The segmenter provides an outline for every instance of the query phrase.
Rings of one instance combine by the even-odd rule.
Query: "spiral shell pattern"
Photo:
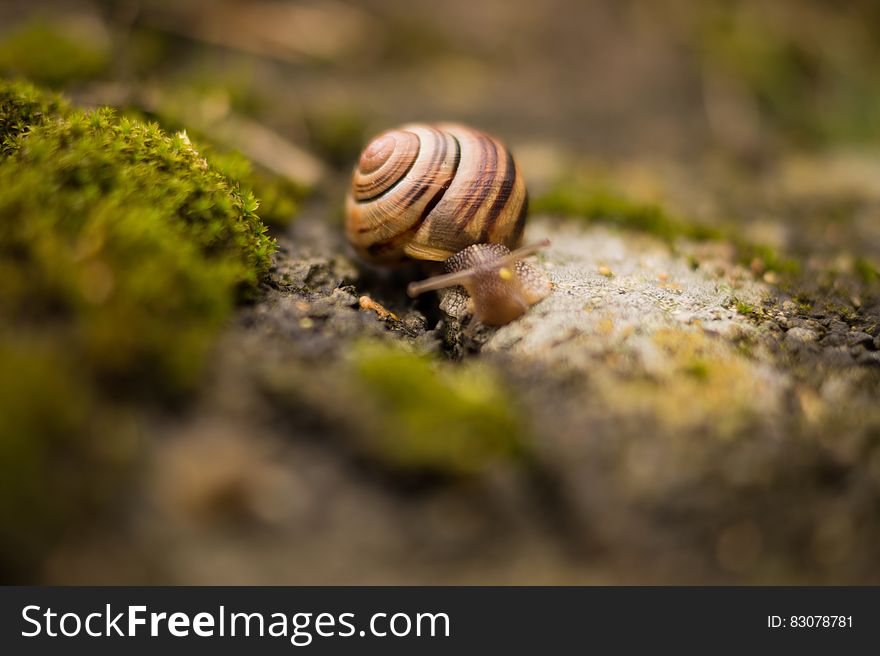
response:
[[[351,190],[346,200],[346,235],[361,257],[372,261],[390,263],[408,258],[441,261],[474,243],[500,243],[512,249],[520,245],[527,211],[527,194],[523,178],[509,151],[497,140],[482,132],[457,124],[412,124],[378,135],[365,149],[354,172]]]

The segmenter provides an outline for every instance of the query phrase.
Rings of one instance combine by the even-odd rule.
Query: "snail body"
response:
[[[502,244],[473,244],[445,261],[446,274],[408,285],[408,294],[413,297],[427,291],[462,285],[470,297],[470,311],[476,320],[487,325],[503,325],[522,315],[528,308],[548,295],[551,289],[550,281],[540,270],[526,263],[521,259],[549,245],[549,239],[538,243],[511,251]]]
[[[483,132],[462,125],[442,123],[438,124],[411,124],[380,134],[366,146],[354,170],[351,190],[346,199],[346,237],[359,256],[375,264],[392,265],[408,260],[445,262],[445,274],[408,286],[411,297],[429,290],[460,285],[467,291],[476,321],[499,326],[521,315],[527,308],[548,294],[551,285],[543,274],[520,260],[548,243],[521,248],[528,203],[524,179],[509,151],[497,140]]]

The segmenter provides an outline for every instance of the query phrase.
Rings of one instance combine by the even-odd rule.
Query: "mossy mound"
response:
[[[210,138],[200,135],[195,140],[198,145],[198,150],[204,154],[212,167],[216,169],[228,179],[254,191],[260,201],[260,210],[259,215],[264,224],[273,228],[283,228],[291,223],[298,211],[300,202],[307,194],[307,190],[298,186],[287,180],[274,176],[256,168],[245,156],[236,151],[224,151],[210,144]]]
[[[193,149],[185,135],[167,136],[156,126],[118,117],[109,109],[88,113],[72,111],[28,128],[9,144],[10,153],[0,167],[0,251],[4,254],[0,306],[32,332],[50,326],[56,342],[70,340],[67,351],[81,354],[85,370],[144,382],[144,376],[164,387],[179,388],[191,383],[211,334],[228,312],[237,292],[251,290],[268,267],[273,244],[255,213],[257,202],[251,193],[235,188]]]
[[[273,243],[255,212],[258,201],[208,165],[183,134],[168,136],[156,126],[118,117],[112,110],[78,111],[28,85],[0,83],[0,315],[6,319],[0,333],[0,413],[8,419],[0,423],[0,545],[0,572],[18,565],[7,561],[11,554],[36,556],[75,509],[111,495],[95,493],[107,470],[118,469],[124,409],[149,400],[177,398],[195,385],[210,346],[237,299],[252,292],[269,267]],[[31,488],[39,481],[39,495]]]
[[[532,438],[517,396],[503,381],[498,370],[484,362],[451,363],[417,353],[400,344],[371,338],[349,341],[345,357],[336,361],[324,357],[318,366],[304,366],[284,356],[259,365],[259,383],[270,400],[295,425],[319,426],[322,432],[370,468],[401,481],[467,479],[510,466],[530,467],[532,460]],[[266,357],[260,349],[247,358],[257,364]],[[261,347],[278,339],[278,333],[268,332]],[[333,319],[340,324],[346,321],[344,311]]]
[[[371,455],[392,468],[405,471],[428,471],[451,475],[465,475],[479,473],[499,461],[526,457],[527,441],[522,420],[510,398],[510,390],[505,389],[491,371],[477,363],[461,367],[452,367],[400,349],[375,343],[363,343],[354,353],[354,377],[361,396],[377,410],[376,420],[363,422],[365,447]]]
[[[20,147],[20,137],[35,126],[44,122],[48,117],[62,114],[70,111],[66,103],[59,97],[24,83],[12,84],[0,82],[0,158],[4,158]]]
[[[738,259],[745,264],[756,262],[761,270],[774,271],[782,273],[797,273],[800,268],[798,261],[783,256],[770,246],[753,242],[743,238],[735,226],[723,224],[710,225],[671,213],[658,204],[633,199],[601,184],[592,183],[584,176],[576,174],[559,181],[545,194],[534,199],[531,204],[533,212],[577,218],[589,223],[604,223],[653,235],[673,246],[678,239],[698,241],[722,241],[731,243],[736,248]]]

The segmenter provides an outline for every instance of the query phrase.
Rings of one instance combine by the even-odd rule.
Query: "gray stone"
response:
[[[585,233],[573,226],[554,226],[534,221],[527,242],[550,237],[552,246],[536,258],[545,268],[553,284],[552,293],[517,320],[497,330],[483,347],[484,352],[504,352],[549,363],[563,362],[568,366],[585,366],[598,351],[611,348],[637,353],[659,332],[670,329],[700,332],[727,338],[753,333],[755,328],[748,318],[736,313],[736,300],[759,306],[768,291],[766,285],[750,280],[738,280],[734,283],[723,282],[699,269],[693,270],[685,259],[671,254],[666,246],[652,239],[626,236],[603,228],[594,228]],[[611,278],[601,274],[600,267],[608,267],[615,273]]]

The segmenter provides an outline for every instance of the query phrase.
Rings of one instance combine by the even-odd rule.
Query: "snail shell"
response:
[[[354,172],[351,192],[346,199],[346,233],[349,241],[363,258],[378,263],[392,263],[407,259],[442,261],[475,243],[498,243],[512,249],[520,245],[527,212],[527,194],[523,178],[509,151],[493,137],[469,127],[453,124],[411,124],[381,134],[367,145]]]

